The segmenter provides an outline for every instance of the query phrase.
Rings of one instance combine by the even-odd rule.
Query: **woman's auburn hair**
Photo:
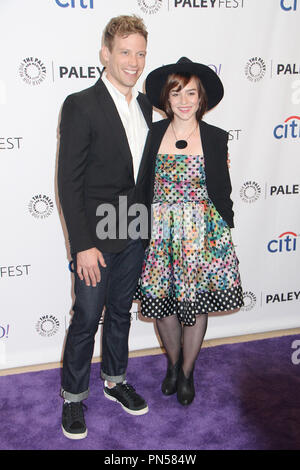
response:
[[[190,73],[186,72],[182,72],[180,73],[173,73],[168,76],[163,88],[161,92],[160,101],[161,109],[163,109],[169,119],[173,120],[174,114],[171,108],[169,100],[169,95],[172,90],[178,92],[184,88],[189,82],[193,77],[197,85],[198,94],[200,100],[199,107],[196,113],[196,117],[197,121],[200,121],[207,110],[207,97],[205,89],[199,77]]]

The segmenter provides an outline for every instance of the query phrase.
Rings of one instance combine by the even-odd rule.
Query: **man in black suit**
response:
[[[147,403],[125,380],[128,357],[128,338],[130,326],[130,311],[137,282],[141,271],[147,237],[141,235],[144,227],[140,227],[140,237],[130,236],[129,226],[134,217],[132,209],[140,205],[149,207],[151,182],[151,159],[149,153],[149,141],[152,116],[152,108],[145,95],[136,92],[134,86],[144,69],[147,43],[147,32],[141,19],[134,15],[113,18],[105,28],[101,53],[106,67],[101,77],[94,86],[68,96],[63,105],[60,129],[61,134],[58,173],[59,196],[68,231],[75,270],[75,294],[74,313],[68,333],[64,355],[62,378],[62,395],[64,399],[62,425],[64,435],[72,439],[83,439],[87,434],[82,402],[88,396],[90,367],[94,345],[94,339],[102,312],[105,306],[103,334],[101,376],[105,380],[104,389],[105,397],[120,404],[129,414],[140,415],[148,411]]]

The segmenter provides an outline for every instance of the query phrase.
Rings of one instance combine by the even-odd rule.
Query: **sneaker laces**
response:
[[[74,419],[74,421],[83,419],[83,408],[87,410],[87,406],[85,404],[76,402],[72,402],[68,405],[70,405],[70,410],[72,419]]]
[[[120,388],[121,386],[123,390],[126,395],[129,396],[133,393],[136,394],[136,392],[133,386],[129,384],[125,381],[123,383],[119,384]]]

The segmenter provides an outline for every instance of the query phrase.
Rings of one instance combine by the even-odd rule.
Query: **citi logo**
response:
[[[55,0],[56,4],[60,7],[65,8],[70,7],[72,8],[76,8],[76,6],[79,6],[84,9],[88,9],[86,8],[93,9],[94,7],[93,2],[95,1],[93,0],[69,0],[71,1],[63,0]]]
[[[287,252],[295,252],[297,247],[297,234],[293,232],[284,232],[276,239],[272,240],[268,243],[267,248],[270,253]]]
[[[290,116],[285,120],[283,124],[281,124],[277,125],[274,129],[273,134],[276,139],[281,139],[294,138],[292,139],[300,138],[300,116]]]
[[[280,5],[282,10],[287,11],[296,11],[297,7],[297,0],[280,0]]]
[[[74,273],[74,261],[72,258],[68,265],[69,271],[72,273]]]

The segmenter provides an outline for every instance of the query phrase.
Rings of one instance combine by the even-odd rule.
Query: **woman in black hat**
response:
[[[153,220],[151,240],[146,255],[138,290],[138,297],[141,301],[141,311],[144,316],[156,319],[158,331],[168,357],[168,367],[166,376],[162,384],[162,391],[166,396],[177,392],[178,401],[183,405],[189,405],[193,400],[195,395],[193,377],[194,366],[206,331],[208,312],[237,310],[244,304],[237,260],[232,242],[230,229],[233,225],[232,202],[230,198],[231,186],[227,162],[227,148],[228,132],[201,121],[204,113],[218,104],[223,96],[223,86],[218,76],[207,66],[195,63],[186,58],[181,58],[177,63],[161,67],[151,72],[146,79],[146,93],[152,104],[166,113],[167,119],[154,123],[152,152],[156,158],[153,203]]]

